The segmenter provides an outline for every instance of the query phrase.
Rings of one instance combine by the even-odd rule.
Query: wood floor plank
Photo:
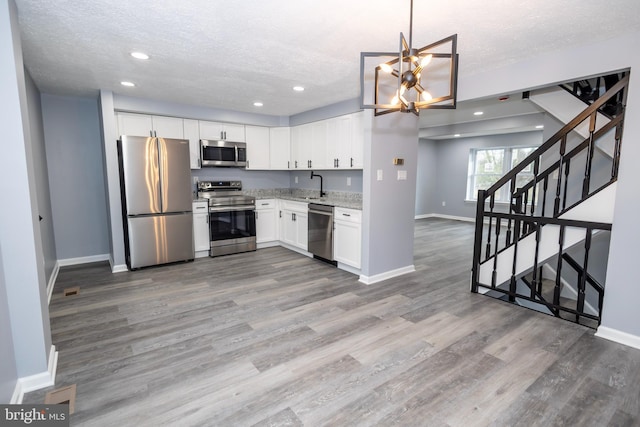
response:
[[[640,351],[594,337],[592,329],[469,292],[474,225],[469,223],[432,218],[415,222],[414,272],[371,285],[360,284],[357,276],[281,247],[113,274],[107,262],[60,268],[49,310],[53,343],[59,351],[56,387],[77,384],[76,411],[71,417],[72,426],[138,425],[221,426],[282,425],[383,426],[640,425]],[[52,387],[25,394],[24,403],[40,403]],[[62,289],[79,285],[80,294],[63,298]]]

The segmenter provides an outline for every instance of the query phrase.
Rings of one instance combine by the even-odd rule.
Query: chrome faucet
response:
[[[313,173],[315,172],[311,170],[311,174],[310,178],[312,179],[315,177],[319,177],[320,179],[320,197],[324,197],[326,194],[323,190],[323,178],[321,175]]]

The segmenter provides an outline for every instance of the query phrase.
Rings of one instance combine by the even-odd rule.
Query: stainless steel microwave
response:
[[[201,162],[202,166],[240,167],[246,167],[246,143],[234,142],[218,140],[200,140],[200,148]]]

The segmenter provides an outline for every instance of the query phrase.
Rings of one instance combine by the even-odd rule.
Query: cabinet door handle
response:
[[[298,168],[298,161],[297,160],[293,163],[295,163],[295,168]]]
[[[353,167],[353,159],[351,156],[350,161],[350,167]]]
[[[282,212],[280,209],[279,214],[279,218],[282,218]]]
[[[292,213],[292,221],[296,221],[296,214],[294,213]]]
[[[250,168],[250,161],[248,160],[246,160],[246,167],[247,169]]]
[[[351,215],[347,213],[342,213],[343,216],[350,217]]]

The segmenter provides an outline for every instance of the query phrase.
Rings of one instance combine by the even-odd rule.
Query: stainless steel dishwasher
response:
[[[333,258],[333,214],[334,210],[333,206],[310,203],[308,206],[308,250],[317,258],[330,262],[335,265]]]

